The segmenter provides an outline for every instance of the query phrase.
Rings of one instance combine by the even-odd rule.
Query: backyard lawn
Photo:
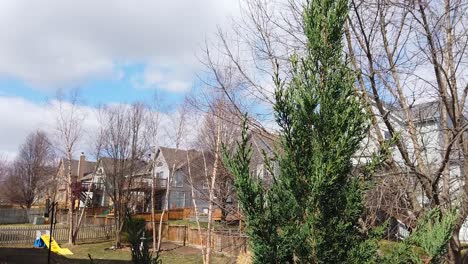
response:
[[[67,247],[75,254],[67,257],[71,259],[88,259],[88,253],[92,256],[95,264],[114,263],[114,261],[120,260],[119,263],[131,263],[131,256],[130,249],[126,248],[118,250],[105,250],[113,244],[110,242],[105,242],[101,243],[83,244]],[[178,263],[182,264],[197,263],[202,263],[201,254],[200,250],[192,247],[184,247],[171,243],[163,243],[162,247],[163,251],[161,256],[163,263]],[[215,256],[214,263],[233,263],[233,259],[231,258],[220,256]]]
[[[53,254],[51,263],[58,264],[87,264],[91,263],[96,264],[108,264],[112,263],[131,264],[131,254],[128,248],[117,250],[105,250],[113,244],[110,242],[95,243],[83,244],[73,246],[61,245],[70,249],[75,254],[65,257]],[[38,264],[47,263],[47,250],[22,247],[15,248],[0,248],[0,263],[34,263]],[[202,263],[200,250],[189,247],[182,247],[178,245],[170,243],[163,243],[162,247],[163,251],[161,256],[163,264],[176,264]],[[214,256],[213,263],[227,264],[228,263],[235,263],[235,259],[221,256]],[[93,262],[90,261],[88,254],[92,256]]]

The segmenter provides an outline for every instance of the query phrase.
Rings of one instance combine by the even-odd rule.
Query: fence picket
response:
[[[19,245],[33,245],[35,238],[36,230],[49,230],[49,225],[38,225],[36,226],[20,227],[0,226],[0,246],[7,246],[12,244]],[[81,227],[78,235],[77,242],[90,242],[94,240],[108,240],[114,238],[114,234],[106,231],[112,229],[112,225],[86,225]],[[68,226],[56,226],[52,235],[57,242],[63,243],[68,241]]]

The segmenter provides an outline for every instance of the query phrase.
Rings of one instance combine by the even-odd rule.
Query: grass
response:
[[[112,246],[112,242],[104,242],[102,243],[81,244],[73,246],[69,246],[68,247],[75,255],[66,256],[71,259],[89,259],[87,254],[90,254],[96,264],[113,263],[119,259],[119,263],[131,263],[131,254],[130,249],[126,248],[119,250],[104,250]],[[162,261],[165,264],[178,263],[182,264],[197,263],[202,263],[202,258],[198,251],[196,251],[190,248],[186,250],[188,248],[179,248],[171,251],[163,251],[161,255]],[[213,263],[230,263],[230,259],[222,256],[214,256]],[[68,246],[63,245],[64,247]]]
[[[88,254],[90,254],[94,260],[125,260],[130,262],[131,258],[130,251],[119,250],[113,251],[115,250],[104,250],[112,246],[112,242],[105,242],[101,243],[80,244],[72,246],[62,245],[60,246],[69,248],[74,254],[66,257],[76,259],[88,259]]]

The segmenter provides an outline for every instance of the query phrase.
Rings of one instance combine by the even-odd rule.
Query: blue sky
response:
[[[0,2],[0,73],[0,155],[12,156],[28,133],[38,128],[48,130],[54,124],[46,102],[55,97],[57,90],[79,89],[83,106],[89,110],[99,104],[128,103],[151,100],[156,92],[167,107],[162,110],[168,115],[174,112],[174,105],[181,101],[192,88],[200,85],[197,75],[203,70],[198,54],[206,42],[215,35],[218,27],[223,28],[239,13],[239,2],[235,0],[180,0],[176,1],[154,0],[100,0],[63,1],[59,0],[27,1],[6,0]]]
[[[0,78],[0,96],[15,97],[21,97],[33,103],[42,103],[54,98],[58,89],[66,90],[71,89],[78,89],[82,103],[89,106],[96,106],[100,104],[119,103],[131,103],[137,101],[142,101],[149,102],[154,96],[156,92],[165,105],[176,105],[183,100],[187,92],[201,84],[198,77],[194,74],[191,78],[192,82],[188,84],[186,89],[179,91],[168,90],[164,85],[159,84],[155,84],[150,87],[143,87],[141,77],[144,73],[145,68],[145,64],[134,64],[119,68],[119,77],[109,77],[105,76],[84,81],[77,84],[71,84],[61,87],[46,89],[42,87],[37,87],[17,78]]]
[[[139,76],[141,65],[133,65],[122,70],[123,75],[120,79],[110,78],[98,78],[90,80],[74,85],[67,85],[62,87],[58,87],[54,89],[41,89],[19,79],[11,78],[4,78],[0,79],[0,96],[18,96],[38,103],[53,98],[58,90],[78,89],[80,96],[84,99],[83,103],[91,105],[96,105],[102,103],[112,103],[119,102],[126,103],[140,100],[144,100],[152,96],[155,92],[159,94],[167,100],[171,102],[176,102],[183,98],[186,91],[190,90],[192,86],[196,86],[198,82],[197,78],[194,76],[191,86],[185,91],[173,91],[165,89],[162,85],[155,85],[150,88],[141,87],[132,80],[132,78]]]

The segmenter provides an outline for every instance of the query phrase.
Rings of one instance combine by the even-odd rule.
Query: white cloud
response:
[[[49,134],[52,141],[57,148],[58,144],[57,133],[55,126],[57,103],[53,101],[45,104],[40,104],[31,102],[19,97],[12,97],[0,96],[0,124],[2,124],[0,131],[0,157],[5,157],[10,160],[14,159],[19,147],[24,141],[28,134],[38,129],[42,130]],[[81,138],[75,148],[75,155],[84,152],[91,158],[93,154],[91,144],[93,137],[98,130],[99,124],[97,113],[97,109],[89,106],[79,106],[78,109],[85,117],[83,124],[83,129]],[[176,111],[171,113],[160,113],[160,132],[158,140],[157,145],[173,147],[175,145],[173,131],[175,131],[180,114]],[[197,136],[198,130],[199,120],[195,117],[188,116],[185,135],[181,147],[185,148],[189,146]],[[67,106],[65,103],[65,110]]]
[[[217,25],[225,24],[230,14],[237,12],[237,0],[182,0],[178,1],[152,0],[129,1],[119,0],[109,0],[95,1],[91,0],[71,1],[54,0],[34,1],[5,0],[0,2],[0,55],[0,75],[21,79],[35,86],[54,89],[61,86],[71,85],[91,79],[112,75],[118,76],[117,64],[126,63],[146,63],[163,67],[169,65],[173,71],[170,80],[166,80],[167,89],[178,90],[186,89],[191,77],[187,72],[192,73],[200,65],[193,54],[198,50],[206,37],[214,32]]]
[[[0,140],[0,156],[5,155],[9,159],[13,159],[17,152],[19,147],[24,141],[28,134],[39,129],[49,134],[51,139],[55,144],[57,139],[55,127],[55,123],[54,102],[42,104],[33,103],[22,98],[18,97],[10,97],[0,96],[0,122],[2,125]],[[98,123],[92,107],[80,106],[79,110],[83,112],[86,117],[83,123],[83,135],[75,150],[78,153],[82,151],[87,151],[88,135],[91,131],[95,131]]]
[[[190,80],[193,79],[193,72],[188,71],[182,67],[180,69],[175,66],[171,67],[167,67],[163,69],[154,65],[152,65],[145,68],[144,72],[135,74],[131,77],[132,83],[136,88],[145,89],[153,89],[158,88],[174,92],[184,92],[188,90],[191,86]]]

